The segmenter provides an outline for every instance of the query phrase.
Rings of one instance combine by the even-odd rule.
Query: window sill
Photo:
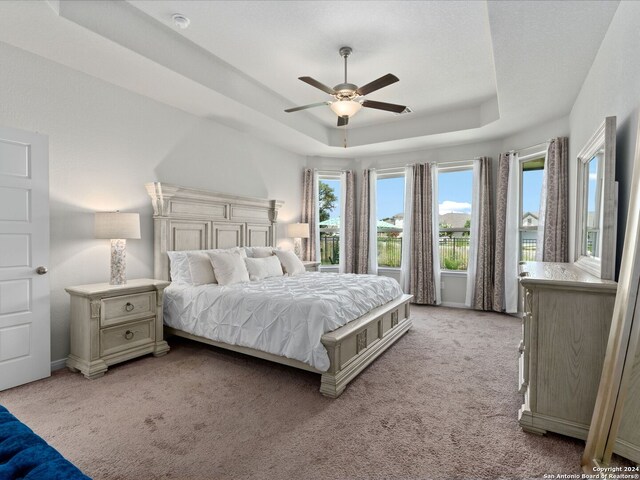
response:
[[[445,270],[441,270],[441,275],[444,274],[450,276],[467,276],[467,271],[446,270]]]
[[[398,267],[378,267],[378,271],[381,272],[400,272],[402,268]]]

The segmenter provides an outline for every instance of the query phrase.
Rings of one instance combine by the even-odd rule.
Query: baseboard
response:
[[[470,308],[464,304],[460,303],[450,302],[442,302],[441,301],[440,306],[455,308],[459,308],[468,309]]]
[[[62,359],[56,360],[51,362],[51,371],[59,370],[65,368],[66,364],[66,357]]]

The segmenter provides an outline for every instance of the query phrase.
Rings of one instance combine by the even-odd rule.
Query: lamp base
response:
[[[301,238],[294,238],[294,253],[295,253],[297,257],[301,259],[302,252],[301,243]]]
[[[126,239],[111,239],[111,270],[110,285],[126,285]]]

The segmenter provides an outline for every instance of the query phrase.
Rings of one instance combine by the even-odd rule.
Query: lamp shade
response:
[[[309,238],[310,235],[309,230],[309,223],[295,223],[287,225],[287,237],[294,238]]]
[[[330,108],[339,116],[348,116],[350,117],[354,115],[362,108],[362,104],[358,102],[351,100],[342,100],[331,103]]]
[[[141,239],[139,213],[102,212],[95,212],[95,237],[105,239]]]

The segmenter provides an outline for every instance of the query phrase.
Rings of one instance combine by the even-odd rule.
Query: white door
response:
[[[48,145],[48,138],[40,134],[0,127],[0,390],[33,381],[50,375],[50,326],[49,281],[46,272],[49,256]]]

